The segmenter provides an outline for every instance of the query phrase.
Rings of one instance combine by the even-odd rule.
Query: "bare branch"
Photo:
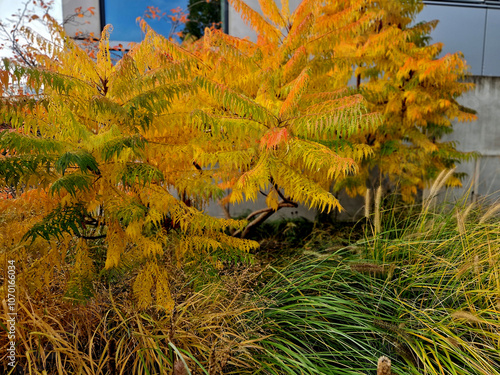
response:
[[[235,237],[241,234],[240,238],[244,238],[249,232],[252,228],[258,225],[264,221],[274,213],[280,209],[286,207],[294,207],[294,208],[298,206],[298,204],[294,202],[288,202],[280,201],[276,210],[270,207],[264,208],[253,212],[247,216],[246,220],[249,220],[258,215],[260,215],[251,222],[242,230],[236,231],[231,235]]]

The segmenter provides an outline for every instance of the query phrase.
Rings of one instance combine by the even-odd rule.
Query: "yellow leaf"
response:
[[[274,188],[272,188],[268,194],[266,200],[266,205],[276,211],[278,209],[279,203],[279,196]]]

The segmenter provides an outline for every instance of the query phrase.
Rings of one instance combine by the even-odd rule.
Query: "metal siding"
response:
[[[458,7],[451,6],[433,5],[428,4],[416,18],[416,22],[427,21],[438,19],[439,23],[435,30],[431,34],[432,42],[442,42],[444,45],[441,56],[447,53],[453,53],[460,51],[464,54],[465,58],[470,66],[470,72],[474,75],[482,75],[484,40],[486,9],[482,8]]]
[[[500,76],[500,9],[488,9],[487,17],[485,43],[484,58],[482,75],[487,76]]]

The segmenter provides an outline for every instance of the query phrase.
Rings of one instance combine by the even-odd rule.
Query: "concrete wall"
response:
[[[475,90],[463,95],[459,100],[461,104],[474,109],[478,112],[478,121],[471,124],[455,124],[453,133],[446,136],[443,140],[456,142],[458,150],[479,152],[482,156],[475,161],[464,163],[458,166],[457,171],[467,173],[468,177],[463,181],[464,187],[460,189],[453,189],[446,192],[448,198],[459,198],[468,192],[472,199],[488,197],[490,201],[500,198],[500,77],[500,21],[500,3],[496,2],[472,1],[462,1],[452,3],[443,1],[424,1],[426,5],[421,13],[417,17],[416,22],[438,19],[439,23],[431,34],[432,42],[440,42],[444,44],[441,55],[461,51],[470,67],[470,73],[474,75],[471,79],[476,85]]]
[[[448,196],[459,198],[469,190],[477,197],[487,198],[493,200],[500,198],[500,77],[485,77],[475,76],[470,79],[476,85],[474,90],[460,97],[460,103],[477,111],[478,121],[471,123],[462,123],[454,124],[454,132],[446,136],[443,140],[457,142],[457,149],[463,151],[477,151],[482,155],[476,161],[468,162],[458,166],[457,171],[465,172],[469,175],[464,181],[464,187],[460,189],[454,189],[448,192]]]

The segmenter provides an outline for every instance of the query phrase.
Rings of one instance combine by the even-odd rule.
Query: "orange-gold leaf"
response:
[[[260,143],[262,148],[270,149],[275,147],[285,142],[289,139],[290,134],[286,128],[274,128],[269,131],[261,138]]]

